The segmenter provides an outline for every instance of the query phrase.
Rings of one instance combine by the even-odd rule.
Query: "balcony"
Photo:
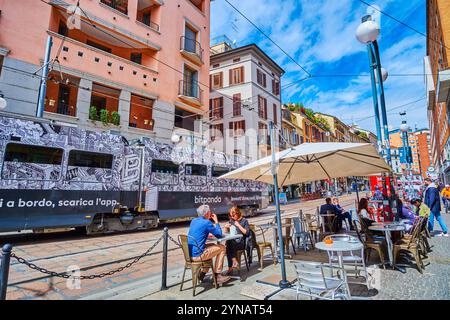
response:
[[[437,88],[436,92],[437,102],[440,103],[447,102],[449,98],[450,90],[450,67],[447,63],[443,63],[439,65],[438,79],[437,82]]]
[[[158,73],[153,69],[139,64],[118,56],[67,37],[62,36],[54,32],[48,31],[49,35],[53,36],[54,48],[62,48],[59,60],[62,67],[85,73],[111,81],[128,85],[132,84],[133,87],[148,91],[155,91],[158,82],[153,81]]]
[[[180,36],[180,51],[183,56],[198,65],[202,65],[203,63],[203,50],[199,42],[193,39],[188,38],[184,36]]]
[[[81,26],[84,27],[93,24],[100,28],[104,28],[109,32],[117,35],[124,36],[132,40],[133,45],[142,46],[147,46],[159,50],[161,49],[160,42],[160,29],[158,23],[160,23],[162,0],[139,0],[133,1],[119,0],[92,0],[88,1],[81,1],[80,6],[86,14],[81,15],[82,21]],[[50,0],[50,3],[54,6],[55,18],[63,17],[67,18],[68,14],[67,9],[71,6],[76,6],[79,0]],[[143,13],[148,13],[151,12],[151,19],[147,16],[143,16]],[[57,20],[53,23],[57,24]]]
[[[200,106],[203,104],[202,100],[203,90],[201,90],[199,85],[198,85],[196,81],[192,81],[180,80],[179,83],[179,90],[178,97],[183,100],[191,104],[198,105],[196,106]]]

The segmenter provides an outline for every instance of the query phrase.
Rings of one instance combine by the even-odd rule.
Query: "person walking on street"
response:
[[[446,213],[449,213],[450,209],[450,185],[447,184],[443,189],[441,192],[441,196],[443,201],[444,207]]]
[[[425,179],[425,184],[426,188],[424,198],[424,202],[431,210],[428,223],[428,227],[431,234],[434,228],[434,217],[437,220],[443,232],[437,236],[443,236],[448,237],[448,230],[446,225],[441,215],[441,203],[440,194],[437,187],[435,183],[434,184],[430,178]]]

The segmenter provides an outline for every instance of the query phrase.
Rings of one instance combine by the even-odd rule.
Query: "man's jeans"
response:
[[[443,232],[444,233],[448,233],[448,230],[446,225],[442,217],[440,212],[435,212],[431,211],[430,214],[428,222],[428,227],[430,232],[432,232],[434,228],[434,217],[437,220]]]

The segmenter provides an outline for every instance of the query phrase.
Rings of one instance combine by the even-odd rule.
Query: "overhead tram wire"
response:
[[[404,107],[410,105],[414,104],[418,102],[426,99],[426,97],[423,97],[421,98],[411,102],[394,107],[387,110],[387,111],[391,111],[399,109]],[[374,115],[370,115],[372,116],[369,116],[353,120],[356,122],[358,122],[370,119],[376,116]]]
[[[444,47],[450,50],[450,47],[447,46],[443,43],[430,37],[426,34],[422,32],[402,21],[398,19],[386,12],[374,6],[363,0],[358,0],[358,1],[375,10],[395,21],[399,23],[409,29],[426,38],[431,41],[438,43],[439,45]]]
[[[298,66],[310,77],[313,75],[309,72],[301,65],[290,55],[270,37],[260,28],[244,14],[231,3],[227,0],[225,0],[229,5],[245,19],[251,24],[263,35],[278,48],[293,62]]]

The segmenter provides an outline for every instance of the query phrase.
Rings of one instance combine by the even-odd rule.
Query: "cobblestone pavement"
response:
[[[375,290],[368,291],[365,284],[350,284],[350,289],[353,299],[370,300],[450,300],[450,238],[440,237],[433,237],[430,241],[433,250],[425,261],[426,267],[423,275],[412,265],[406,269],[406,273],[387,269],[379,269],[379,284]],[[222,300],[235,299],[244,300],[253,299],[241,294],[242,291],[254,291],[255,297],[264,297],[257,293],[258,287],[255,287],[256,281],[269,275],[280,274],[280,266],[269,265],[268,260],[262,272],[258,271],[255,262],[243,283],[235,279],[225,286],[215,290],[210,282],[201,285],[197,290],[195,299],[192,295],[192,281],[187,281],[182,292],[178,289],[181,275],[169,290],[157,292],[142,298],[146,300],[160,299],[179,300],[189,300],[193,299],[200,300]],[[315,250],[306,252],[299,252],[293,259],[298,260],[328,262],[326,253]],[[273,300],[291,300],[296,298],[295,291],[291,289],[287,289],[272,297]],[[286,259],[287,279],[295,279],[293,264]],[[368,266],[373,267],[378,261],[373,255]],[[450,225],[450,214],[443,214],[447,225]],[[353,281],[362,282],[357,279],[352,278]],[[300,300],[308,298],[300,296]]]
[[[41,267],[58,272],[66,272],[68,267],[73,265],[81,268],[81,275],[97,274],[115,269],[129,262],[146,251],[162,234],[162,226],[157,229],[149,231],[126,233],[88,237],[69,233],[46,235],[0,235],[0,245],[7,243],[13,243],[13,253]],[[99,299],[109,296],[115,290],[119,291],[126,287],[132,288],[141,283],[146,284],[152,282],[156,289],[160,284],[162,242],[153,250],[153,255],[145,257],[132,267],[112,276],[99,279],[81,280],[81,289],[68,289],[66,279],[51,277],[18,263],[15,259],[11,259],[11,265],[7,298],[11,300],[20,299],[77,299],[89,297],[95,297]],[[170,241],[168,258],[170,279],[175,281],[184,264],[181,251]],[[282,206],[283,216],[296,215],[299,209],[314,211],[324,200],[317,200],[303,203],[293,203]],[[179,234],[187,232],[189,222],[168,224],[170,235],[176,239]],[[274,215],[273,207],[266,209],[261,215],[249,219],[251,223],[259,224],[270,221]],[[341,202],[348,207],[354,207],[354,198],[350,196],[343,196]]]

